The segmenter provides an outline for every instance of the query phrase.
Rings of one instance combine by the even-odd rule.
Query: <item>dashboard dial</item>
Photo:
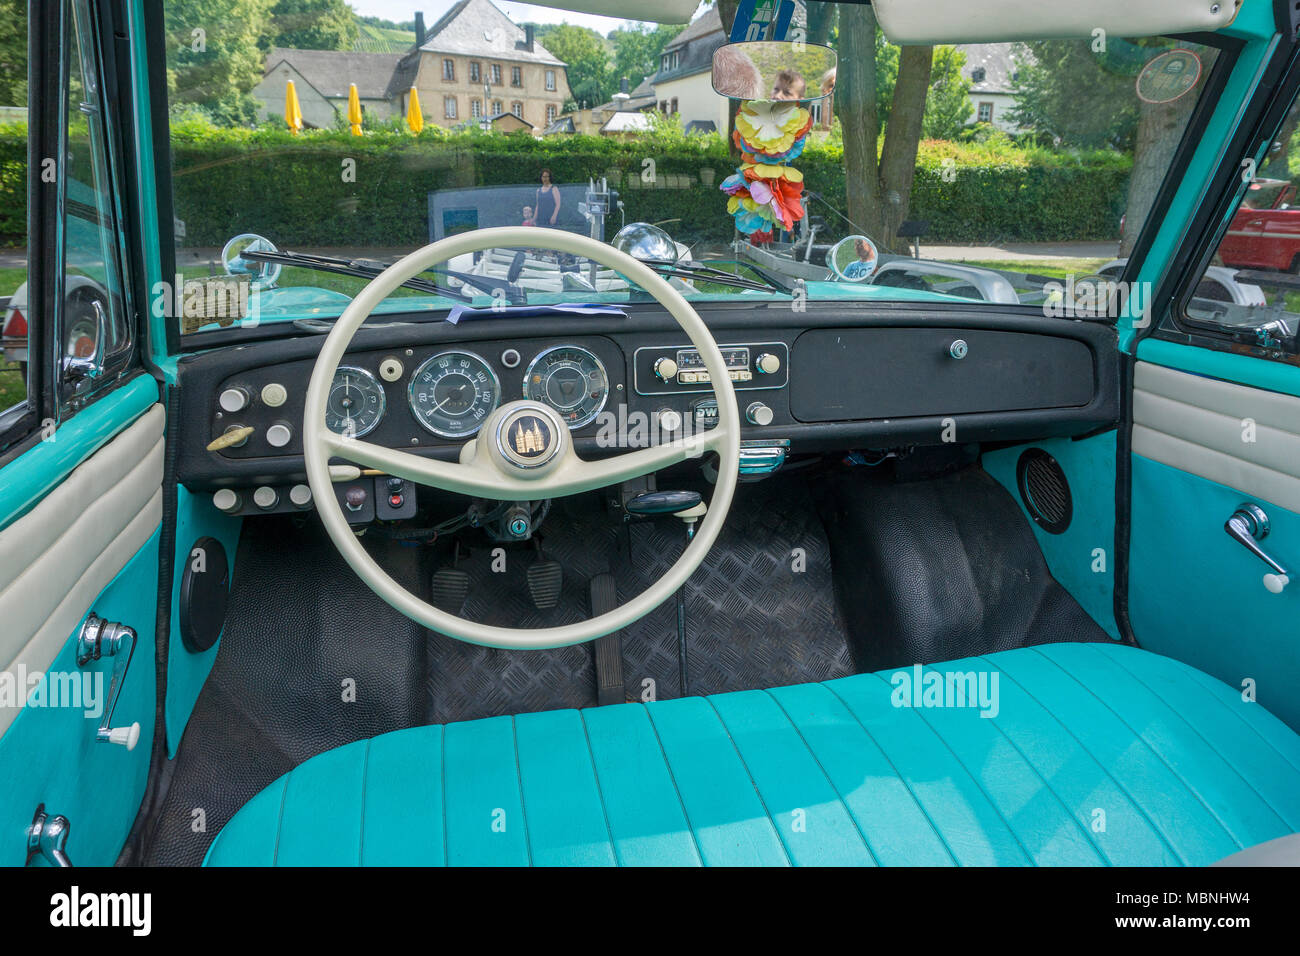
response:
[[[605,406],[609,392],[609,383],[605,368],[598,358],[588,350],[574,346],[559,346],[542,351],[531,362],[525,374],[523,388],[525,398],[545,403],[559,413],[570,429],[580,428],[592,422]]]
[[[467,351],[449,351],[435,355],[420,365],[412,375],[409,391],[409,401],[412,412],[423,427],[443,438],[462,438],[475,434],[484,420],[498,405],[501,393],[499,382],[494,372],[481,357]]]
[[[382,386],[370,372],[360,368],[341,366],[335,372],[327,401],[325,418],[327,427],[335,433],[352,437],[360,437],[372,431],[383,417],[386,406],[386,397]]]

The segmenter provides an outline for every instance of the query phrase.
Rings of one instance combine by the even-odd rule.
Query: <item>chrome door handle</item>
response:
[[[27,866],[37,856],[43,856],[53,865],[59,867],[73,867],[65,849],[71,825],[64,815],[51,816],[46,813],[44,803],[37,807],[32,823],[27,830]]]
[[[108,696],[101,722],[96,734],[96,741],[124,745],[128,751],[134,749],[140,737],[140,725],[137,721],[126,727],[111,727],[113,716],[133,653],[136,637],[133,629],[120,623],[110,622],[100,618],[92,612],[85,622],[78,640],[77,663],[81,667],[106,656],[116,657],[110,681]]]
[[[1225,531],[1267,565],[1274,572],[1264,575],[1263,582],[1266,588],[1273,593],[1280,593],[1290,582],[1289,573],[1283,565],[1264,551],[1257,542],[1269,535],[1270,526],[1267,514],[1259,506],[1252,503],[1246,503],[1239,506],[1225,524]]]

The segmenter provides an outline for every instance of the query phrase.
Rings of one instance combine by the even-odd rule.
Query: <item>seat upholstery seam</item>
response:
[[[1090,688],[1058,663],[1035,647],[1027,648],[1037,654],[1068,677],[1115,717],[1133,735],[1134,739],[1142,743],[1185,789],[1190,794],[1206,809],[1223,830],[1226,836],[1239,848],[1244,849],[1244,845],[1197,790],[1179,773],[1169,764],[1162,754],[1158,751],[1109,704],[1101,698]]]
[[[278,815],[272,863],[272,867],[278,866],[278,855],[280,846],[288,786],[294,771],[292,769],[284,776]]]
[[[768,689],[762,690],[777,706],[824,777],[844,809],[868,852],[876,866],[882,865],[865,833],[860,826],[855,814],[821,762],[801,730],[778,698]]]
[[[677,782],[665,747],[654,720],[650,706],[640,705],[647,719],[655,738],[675,792],[699,859],[702,867],[709,865],[701,848],[684,797]]]
[[[1188,865],[1187,859],[1174,845],[1155,821],[1132,793],[1077,736],[1072,729],[1023,684],[999,666],[998,671],[1014,684],[1072,739],[1093,764],[1112,782],[1134,808],[1146,821],[1149,828],[1180,862],[1184,866]],[[977,658],[993,665],[985,655],[977,655]]]
[[[517,733],[516,717],[511,714],[512,745],[516,775],[516,782],[519,794],[521,814],[521,820],[525,837],[525,846],[529,867],[535,866],[531,843],[531,835],[527,821],[526,800],[524,792],[521,763],[519,757],[519,749]]]
[[[1242,782],[1277,818],[1279,823],[1286,827],[1288,833],[1296,832],[1298,826],[1282,816],[1278,808],[1228,760],[1224,753],[1199,731],[1194,725],[1175,710],[1145,681],[1130,669],[1117,660],[1113,660],[1114,664],[1130,676],[1179,721],[1183,724],[1211,750]],[[1112,660],[1098,650],[1098,655],[1107,660]]]
[[[926,819],[935,835],[939,840],[955,866],[963,865],[957,857],[940,828],[935,822],[927,809],[915,792],[910,783],[900,771],[883,747],[865,726],[852,707],[827,683],[822,682],[818,684],[834,696],[859,726],[887,763],[898,781],[905,787],[917,808]]]
[[[916,715],[951,755],[956,763],[976,787],[989,806],[1002,821],[1008,832],[1024,855],[1026,860],[1034,866],[1038,865],[1036,858],[1029,850],[998,805],[993,801],[992,796],[957,753],[953,749],[946,738],[925,716],[921,708],[907,708],[916,712]],[[871,675],[877,677],[885,687],[892,687],[891,682],[886,680],[882,673],[876,672]]]
[[[1299,772],[1300,766],[1286,752],[1279,748],[1260,731],[1258,727],[1216,694],[1211,692],[1210,697],[1242,723],[1267,746]],[[1231,689],[1231,685],[1225,683],[1180,661],[1174,661],[1183,667],[1189,678],[1207,690],[1213,692],[1215,688],[1210,685],[1214,684]],[[1272,717],[1273,715],[1265,708],[1261,708]]]
[[[600,779],[598,767],[585,718],[584,708],[577,711],[592,768],[593,776],[609,842],[616,864],[621,867],[623,863],[617,844],[613,836],[612,827]]]
[[[366,799],[368,790],[367,783],[368,767],[372,738],[366,738],[365,745],[361,781],[361,799],[359,825],[357,866],[363,866]]]
[[[773,817],[749,766],[735,741],[725,720],[717,709],[710,696],[705,696],[701,698],[708,703],[733,749],[770,824],[777,837],[787,862],[791,867],[795,866],[794,860],[781,828]]]

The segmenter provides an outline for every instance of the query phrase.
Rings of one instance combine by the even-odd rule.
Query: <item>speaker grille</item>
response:
[[[1071,492],[1065,475],[1059,464],[1051,455],[1039,448],[1030,448],[1019,457],[1017,468],[1017,480],[1024,507],[1032,519],[1047,532],[1057,534],[1064,532],[1071,522],[1073,509]]]

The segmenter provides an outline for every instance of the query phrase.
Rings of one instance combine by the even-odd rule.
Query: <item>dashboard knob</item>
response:
[[[770,425],[773,420],[774,414],[772,409],[763,402],[755,401],[748,406],[746,410],[746,418],[752,424],[762,426]]]
[[[358,512],[364,507],[367,496],[364,488],[357,486],[353,486],[348,488],[345,494],[345,504],[348,509],[353,512]]]
[[[243,387],[233,387],[223,390],[220,394],[218,402],[221,409],[227,413],[235,413],[247,407],[249,400],[249,393]]]
[[[965,358],[969,350],[967,342],[963,339],[956,339],[950,344],[949,353],[952,358],[959,360]]]
[[[277,408],[281,406],[287,401],[288,393],[286,387],[279,383],[269,383],[263,387],[260,394],[262,402],[268,407]]]
[[[212,500],[214,506],[219,510],[229,514],[233,514],[239,510],[241,503],[240,497],[237,493],[230,489],[221,489],[214,493]]]
[[[312,499],[312,493],[310,487],[305,484],[297,484],[292,487],[289,493],[290,502],[296,507],[303,508],[310,506]]]
[[[655,375],[662,381],[666,382],[675,379],[678,372],[678,365],[673,359],[666,357],[661,357],[654,362],[653,369]]]
[[[391,356],[384,359],[379,366],[379,373],[381,378],[387,382],[396,382],[401,378],[404,372],[404,367],[402,362],[396,357]]]
[[[278,422],[268,428],[266,434],[266,440],[272,447],[281,448],[287,446],[292,438],[292,427],[286,423]]]
[[[763,374],[773,374],[779,371],[781,367],[781,361],[778,355],[770,353],[763,353],[758,356],[755,362],[756,370]]]
[[[681,429],[683,421],[681,413],[674,409],[670,408],[663,408],[658,413],[658,423],[661,431],[665,433],[675,433]]]
[[[268,510],[275,507],[279,500],[279,495],[275,489],[268,486],[261,486],[255,490],[253,497],[254,503],[260,508],[264,510]]]

